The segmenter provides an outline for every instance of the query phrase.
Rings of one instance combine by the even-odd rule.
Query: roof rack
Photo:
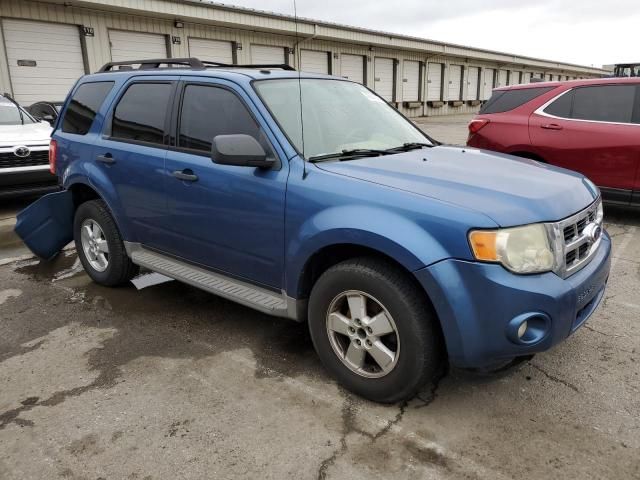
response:
[[[166,68],[170,68],[175,65],[200,70],[207,68],[229,68],[278,69],[296,71],[292,66],[285,64],[267,64],[245,65],[234,65],[210,61],[203,61],[194,57],[189,58],[144,59],[127,61],[109,62],[102,66],[98,72],[111,72],[118,71],[113,68],[118,66],[120,70],[134,70],[133,65],[141,65],[136,69],[143,70]],[[161,65],[167,65],[167,67],[161,67]]]

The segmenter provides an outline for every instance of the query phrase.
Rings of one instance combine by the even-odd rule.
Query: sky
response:
[[[640,61],[640,0],[541,0],[524,2],[516,0],[297,0],[298,16],[395,33],[533,57],[599,67],[605,64]],[[293,0],[228,0],[223,3],[293,15]]]

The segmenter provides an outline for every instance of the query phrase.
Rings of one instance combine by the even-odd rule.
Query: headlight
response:
[[[516,273],[538,273],[553,270],[555,259],[549,241],[546,229],[541,223],[527,226],[487,231],[479,230],[471,231],[469,235],[469,241],[474,255],[477,260],[491,262],[498,262],[508,269]]]

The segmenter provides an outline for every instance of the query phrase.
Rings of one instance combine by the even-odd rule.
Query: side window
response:
[[[145,82],[131,84],[119,101],[114,111],[111,128],[111,137],[120,140],[160,144],[164,144],[167,109],[171,96],[173,84],[169,83],[157,83]]]
[[[97,112],[107,95],[112,89],[114,82],[93,82],[80,85],[71,99],[62,122],[62,131],[68,133],[83,135],[87,133],[90,129]]]
[[[571,113],[573,98],[575,90],[572,90],[567,92],[557,99],[543,110],[548,114],[563,118],[571,118]]]
[[[537,88],[525,88],[506,90],[501,90],[494,92],[492,96],[486,104],[482,108],[479,113],[481,114],[502,113],[512,110],[550,91],[556,87],[541,87]]]
[[[194,85],[187,85],[184,92],[179,125],[178,146],[184,148],[210,153],[213,139],[216,135],[247,134],[258,140],[268,153],[271,150],[259,126],[240,99],[233,93],[226,89],[212,86]]]
[[[608,122],[631,123],[634,106],[635,94],[636,89],[634,85],[600,85],[602,86],[584,87],[575,89],[572,113],[572,118]]]

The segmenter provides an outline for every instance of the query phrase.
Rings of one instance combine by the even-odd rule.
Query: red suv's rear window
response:
[[[538,87],[536,88],[530,88],[507,90],[502,90],[494,91],[493,94],[486,104],[480,110],[479,114],[503,113],[514,109],[550,91],[557,87]]]

